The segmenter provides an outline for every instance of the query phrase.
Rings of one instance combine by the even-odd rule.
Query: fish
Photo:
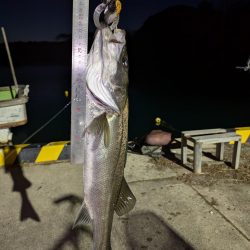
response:
[[[73,228],[88,224],[92,225],[93,231],[93,250],[111,250],[111,234],[114,212],[120,216],[124,215],[134,208],[136,200],[125,179],[124,175],[124,171],[127,155],[128,127],[128,57],[126,47],[126,34],[124,30],[117,28],[113,30],[108,26],[102,29],[98,29],[88,56],[88,61],[86,81],[86,105],[85,128],[83,132],[84,148],[84,162],[83,167],[84,177],[84,200],[73,226]]]

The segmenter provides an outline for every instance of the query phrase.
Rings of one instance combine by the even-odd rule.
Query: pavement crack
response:
[[[128,181],[129,184],[133,184],[147,182],[163,181],[167,180],[171,182],[168,184],[183,184],[183,182],[179,180],[177,180],[175,176],[172,177],[166,177],[160,178],[150,179],[142,180]]]
[[[229,219],[218,209],[213,205],[212,206],[211,202],[206,199],[205,196],[202,195],[196,188],[191,185],[190,186],[203,200],[217,212],[226,220],[229,224],[243,236],[246,240],[250,242],[250,238],[243,232]]]

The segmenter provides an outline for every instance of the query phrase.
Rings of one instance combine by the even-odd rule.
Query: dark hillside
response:
[[[217,95],[226,94],[234,94],[235,89],[227,87],[230,83],[245,88],[249,83],[249,75],[239,70],[235,69],[236,66],[245,64],[250,54],[250,29],[248,28],[250,21],[250,5],[245,6],[243,11],[241,6],[235,11],[229,11],[225,13],[217,11],[210,4],[202,4],[198,8],[183,6],[177,6],[169,8],[148,19],[140,30],[136,34],[132,45],[130,57],[132,84],[135,86],[140,85],[146,87],[154,86],[166,91],[166,95],[180,94],[188,95],[199,94]]]

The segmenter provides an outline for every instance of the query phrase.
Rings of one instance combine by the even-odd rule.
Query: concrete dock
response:
[[[244,178],[248,173],[249,160],[250,148],[249,144],[244,144],[242,150],[242,158],[239,171],[232,170],[225,164],[214,165],[209,164],[204,167],[204,173],[198,176],[182,166],[177,161],[164,158],[154,159],[148,156],[129,153],[125,174],[127,181],[137,199],[136,207],[127,215],[120,217],[115,215],[113,224],[112,237],[112,250],[144,249],[157,250],[173,249],[222,250],[246,250],[250,249],[250,183],[248,179]],[[0,250],[25,250],[92,249],[91,229],[86,227],[75,230],[70,229],[82,200],[83,190],[82,166],[72,165],[68,162],[63,162],[54,164],[38,165],[31,164],[26,166],[7,169],[0,168]],[[214,172],[205,173],[210,167]],[[223,178],[218,173],[223,171]],[[242,175],[237,174],[243,169]]]

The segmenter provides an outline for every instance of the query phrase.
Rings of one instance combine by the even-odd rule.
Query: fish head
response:
[[[112,111],[119,114],[121,113],[126,103],[128,94],[127,95],[128,79],[128,58],[126,48],[126,37],[125,31],[120,29],[116,29],[113,31],[108,27],[97,31],[94,42],[90,51],[89,56],[87,72],[87,86],[92,94],[103,106]]]

